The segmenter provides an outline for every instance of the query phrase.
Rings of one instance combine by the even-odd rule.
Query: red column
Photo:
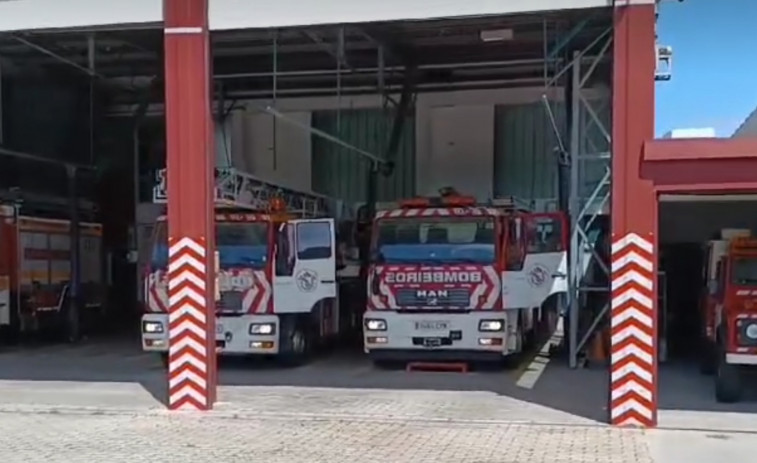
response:
[[[216,387],[214,293],[214,272],[213,155],[213,141],[210,86],[211,79],[208,22],[208,0],[164,0],[165,44],[165,93],[167,153],[169,261],[168,279],[169,297],[169,339],[168,400],[170,409],[210,410],[214,402]]]
[[[643,143],[654,136],[655,11],[654,0],[626,0],[618,2],[614,12],[613,116],[612,207],[611,345],[610,420],[613,425],[651,427],[657,424],[657,315],[656,311],[657,223],[657,203],[652,183],[639,177]]]

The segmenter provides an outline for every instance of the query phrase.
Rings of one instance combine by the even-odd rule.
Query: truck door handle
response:
[[[337,281],[333,280],[321,280],[321,283],[326,284],[333,284]]]

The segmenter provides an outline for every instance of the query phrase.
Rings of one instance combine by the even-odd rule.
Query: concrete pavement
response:
[[[606,374],[600,371],[573,371],[555,366],[547,369],[533,388],[518,388],[512,372],[452,374],[376,370],[359,358],[334,357],[297,369],[279,369],[246,364],[222,369],[217,409],[207,414],[171,414],[159,402],[165,393],[165,373],[156,357],[140,353],[136,347],[87,345],[73,348],[47,348],[0,354],[0,462],[44,463],[174,461],[277,462],[488,463],[677,463],[725,461],[735,463],[755,461],[751,449],[757,449],[757,420],[753,414],[706,409],[660,411],[660,424],[666,428],[650,431],[613,429],[601,423],[606,414]]]

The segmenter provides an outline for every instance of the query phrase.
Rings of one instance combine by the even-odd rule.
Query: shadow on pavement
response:
[[[374,367],[357,348],[324,353],[308,364],[297,368],[286,368],[271,360],[224,359],[220,362],[219,381],[223,391],[248,387],[275,386],[377,390],[489,392],[602,423],[607,422],[608,374],[606,368],[569,369],[562,358],[553,358],[532,388],[518,387],[517,380],[528,367],[523,365],[510,369],[487,371],[475,370],[470,373],[407,372],[403,370],[385,370]],[[158,356],[141,352],[138,337],[125,335],[117,338],[95,339],[76,345],[52,345],[22,346],[0,349],[0,379],[4,384],[0,403],[7,405],[14,401],[25,400],[55,405],[55,390],[66,391],[82,403],[98,394],[117,406],[159,408],[166,398],[166,381],[165,370]],[[699,375],[695,366],[684,363],[661,364],[660,409],[723,412],[757,412],[757,388],[753,387],[744,402],[736,404],[719,404],[714,400],[712,378]],[[8,393],[12,382],[18,382],[24,393]],[[117,383],[110,390],[92,383]],[[55,382],[46,387],[40,382]],[[38,387],[25,382],[39,382]]]

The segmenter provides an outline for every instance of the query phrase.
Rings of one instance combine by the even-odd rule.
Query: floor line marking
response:
[[[550,360],[550,347],[553,345],[560,345],[564,336],[562,319],[560,319],[554,332],[550,338],[545,342],[531,360],[527,367],[523,370],[516,382],[516,386],[525,389],[533,389],[545,370]]]

